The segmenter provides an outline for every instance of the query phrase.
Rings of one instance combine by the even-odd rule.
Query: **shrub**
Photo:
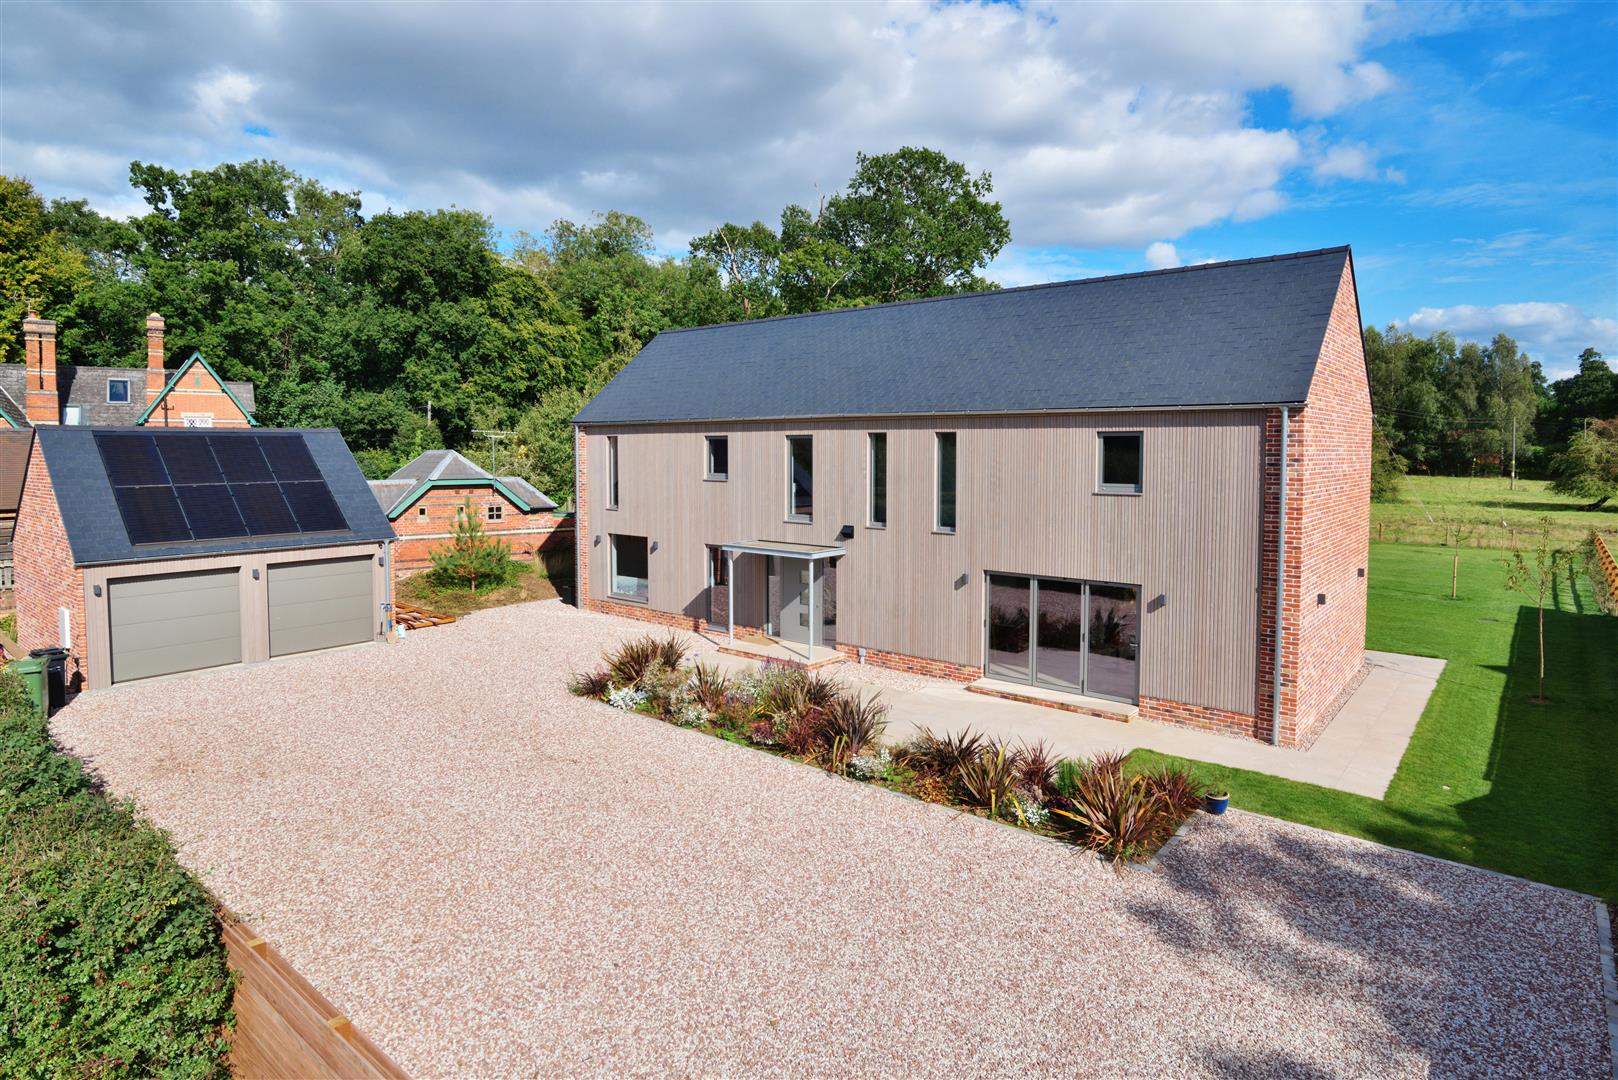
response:
[[[887,778],[893,764],[892,758],[887,749],[881,748],[873,755],[851,756],[847,762],[846,769],[848,775],[856,779],[868,781],[879,781]]]
[[[1052,788],[1057,762],[1048,745],[1041,740],[1030,744],[1023,744],[1017,751],[1019,782],[1040,802]]]
[[[508,584],[515,576],[516,570],[506,544],[485,534],[478,514],[468,498],[457,517],[449,544],[431,553],[432,567],[428,577],[434,585],[447,588],[464,588],[474,592],[481,588],[493,588]]]
[[[1173,812],[1164,799],[1153,791],[1142,777],[1128,775],[1120,768],[1111,768],[1111,762],[1097,759],[1082,774],[1071,795],[1072,807],[1053,810],[1053,816],[1079,832],[1081,843],[1109,857],[1116,864],[1137,858],[1156,848],[1178,824]]]
[[[646,701],[659,716],[670,717],[690,700],[679,670],[667,667],[660,657],[647,667],[636,684],[636,688],[645,695]]]
[[[1004,743],[991,743],[980,750],[976,757],[959,765],[956,771],[957,779],[962,795],[969,805],[988,810],[992,816],[1012,812],[1012,800],[1019,774],[1016,752],[1009,753]]]
[[[718,713],[724,710],[728,701],[730,689],[730,679],[716,666],[697,662],[694,668],[691,681],[691,687],[696,700],[711,713]]]
[[[839,763],[864,753],[886,727],[887,706],[875,695],[868,699],[863,699],[856,693],[850,692],[839,696],[819,712],[820,725],[819,740],[822,747]]]
[[[962,765],[976,760],[985,746],[984,737],[968,728],[956,733],[942,736],[936,735],[922,726],[900,753],[902,762],[920,774],[937,776],[952,783]]]
[[[593,671],[576,673],[569,682],[569,689],[573,694],[598,700],[603,699],[612,688],[612,676],[607,670],[600,669]]]
[[[673,672],[682,667],[691,647],[682,639],[672,633],[662,638],[647,634],[626,641],[605,658],[614,684],[621,686],[639,686],[647,672],[656,663]]]
[[[616,708],[627,711],[634,711],[647,702],[647,695],[637,687],[615,687],[609,690],[606,696],[606,702]]]
[[[1169,812],[1178,824],[1204,806],[1207,791],[1185,768],[1166,765],[1162,765],[1140,776],[1149,791],[1164,801]]]
[[[0,865],[6,867],[0,887],[0,1073],[17,1076],[120,1075],[224,1076],[232,986],[214,907],[207,893],[177,861],[164,833],[138,819],[128,804],[111,801],[93,788],[77,761],[54,750],[45,725],[23,704],[27,696],[15,674],[0,671]]]

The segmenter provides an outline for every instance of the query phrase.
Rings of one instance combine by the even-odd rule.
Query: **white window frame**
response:
[[[130,404],[132,390],[130,378],[108,378],[106,385],[106,402],[113,404]],[[124,397],[120,400],[112,396],[112,388],[114,384],[122,384],[124,388]]]
[[[64,426],[80,426],[84,424],[82,407],[78,405],[67,405],[63,407],[62,422]]]
[[[1145,457],[1144,430],[1132,429],[1100,431],[1096,432],[1096,451],[1095,494],[1138,496],[1142,494],[1144,487]],[[1106,438],[1132,435],[1137,441],[1137,477],[1134,485],[1104,483],[1105,467]]]

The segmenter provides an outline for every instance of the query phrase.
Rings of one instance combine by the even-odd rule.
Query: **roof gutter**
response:
[[[1290,401],[1240,402],[1206,404],[1105,406],[1072,408],[859,413],[728,417],[724,416],[650,419],[600,419],[578,415],[571,422],[576,427],[639,427],[695,425],[828,422],[850,420],[924,420],[930,418],[994,418],[1028,416],[1108,414],[1171,413],[1183,411],[1248,411],[1304,406],[1305,400]]]
[[[1286,546],[1288,466],[1288,453],[1290,426],[1290,409],[1282,407],[1281,420],[1277,535],[1277,568],[1275,584],[1275,638],[1272,671],[1272,722],[1270,738],[1271,745],[1280,745],[1282,666],[1284,643],[1283,625],[1286,565]]]

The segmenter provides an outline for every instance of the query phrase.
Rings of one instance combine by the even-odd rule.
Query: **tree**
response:
[[[430,572],[435,584],[445,587],[462,587],[476,593],[479,586],[492,587],[509,583],[516,571],[506,544],[485,534],[477,511],[468,497],[459,509],[449,545],[430,553],[433,567]]]
[[[1395,501],[1399,493],[1401,480],[1408,468],[1404,458],[1393,452],[1390,431],[1392,425],[1381,417],[1376,417],[1372,433],[1371,478],[1371,497],[1373,501],[1386,502]]]
[[[1553,491],[1573,495],[1591,500],[1583,509],[1592,511],[1600,508],[1610,499],[1618,495],[1618,417],[1592,423],[1588,429],[1574,436],[1569,444],[1567,452],[1559,456],[1554,463]]]
[[[1451,600],[1458,598],[1458,577],[1459,553],[1466,541],[1479,533],[1488,523],[1462,516],[1447,516],[1442,519],[1446,527],[1446,543],[1452,544],[1452,567]]]
[[[762,222],[756,221],[747,227],[727,223],[712,232],[693,239],[690,248],[693,258],[712,260],[724,282],[726,292],[739,307],[736,315],[740,320],[782,314],[785,308],[778,290],[782,246],[780,238]]]
[[[1507,576],[1507,587],[1533,600],[1537,609],[1538,635],[1538,678],[1536,697],[1532,700],[1537,704],[1548,703],[1544,691],[1546,659],[1544,628],[1544,607],[1546,598],[1555,585],[1557,572],[1565,553],[1551,546],[1553,520],[1548,515],[1540,517],[1532,564],[1525,559],[1520,549],[1514,550],[1504,563]]]
[[[47,215],[45,204],[28,181],[0,175],[0,360],[19,363],[24,357],[20,323],[30,310],[51,317],[59,317],[75,295],[90,282],[90,268],[83,254],[71,247]]]
[[[1618,376],[1598,351],[1587,347],[1579,357],[1577,373],[1552,383],[1548,389],[1549,406],[1542,412],[1538,428],[1538,440],[1544,445],[1565,448],[1574,436],[1584,429],[1589,421],[1618,417]]]

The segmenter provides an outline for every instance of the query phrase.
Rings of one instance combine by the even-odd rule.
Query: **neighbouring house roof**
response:
[[[22,487],[32,446],[33,436],[30,430],[0,430],[0,514],[15,513],[20,504]]]
[[[1307,395],[1350,249],[1340,247],[1319,251],[670,331],[659,334],[574,418],[578,424],[597,424],[861,416],[1003,413],[1303,403]]]
[[[58,401],[60,406],[79,406],[85,426],[136,426],[151,409],[146,396],[146,369],[87,366],[59,363],[57,367]],[[0,364],[0,418],[14,427],[29,427],[23,407],[27,372],[23,364]],[[255,406],[255,388],[251,381],[219,381],[250,420]],[[125,404],[106,401],[108,379],[129,379],[131,400]],[[179,377],[192,365],[199,362],[218,380],[217,372],[197,352],[179,368],[166,374],[165,393],[174,387]]]
[[[424,452],[397,470],[387,479],[370,481],[374,497],[393,521],[428,491],[439,488],[487,486],[500,492],[520,510],[530,512],[553,510],[557,504],[524,479],[514,476],[495,476],[456,451],[439,449]]]
[[[393,529],[377,505],[361,471],[339,432],[329,429],[193,429],[149,427],[136,432],[116,428],[118,435],[147,435],[158,440],[197,439],[241,440],[300,436],[348,527],[315,532],[136,545],[130,541],[95,434],[116,429],[72,426],[45,426],[35,429],[76,566],[246,552],[312,548],[395,539]]]

